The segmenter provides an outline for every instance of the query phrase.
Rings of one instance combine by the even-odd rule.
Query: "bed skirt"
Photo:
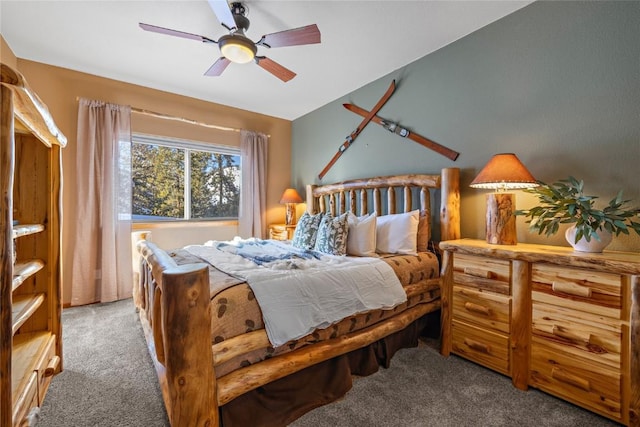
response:
[[[395,353],[402,348],[416,347],[420,336],[438,337],[440,329],[440,310],[425,315],[412,323],[404,329],[362,348],[309,367],[286,377],[272,382],[240,396],[220,408],[220,419],[222,427],[280,427],[285,426],[315,408],[336,401],[345,395],[352,388],[352,376],[366,376],[377,372],[380,366],[388,368]]]

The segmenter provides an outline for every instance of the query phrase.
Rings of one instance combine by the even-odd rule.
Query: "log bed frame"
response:
[[[313,344],[242,368],[216,379],[215,366],[241,353],[266,346],[264,334],[250,333],[236,341],[236,337],[212,345],[209,279],[207,265],[201,263],[178,266],[168,254],[145,239],[145,233],[138,233],[141,239],[137,243],[138,255],[133,258],[141,266],[134,285],[134,301],[138,310],[150,354],[157,372],[169,420],[172,426],[200,426],[215,427],[219,425],[219,407],[249,391],[318,363],[363,347],[402,329],[424,315],[440,308],[440,300],[425,304],[419,304],[389,319],[343,336]],[[407,175],[356,180],[322,186],[307,185],[307,210],[311,213],[322,212],[343,213],[348,209],[360,215],[369,212],[368,193],[372,195],[373,212],[396,213],[396,187],[404,201],[400,203],[406,212],[412,210],[412,188],[419,187],[421,215],[431,215],[431,191],[440,189],[440,241],[460,238],[459,193],[459,168],[446,168],[438,175]],[[387,210],[383,210],[381,194],[385,192]],[[433,281],[440,284],[440,277]]]

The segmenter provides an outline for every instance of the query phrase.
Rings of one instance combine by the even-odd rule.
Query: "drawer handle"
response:
[[[555,280],[552,284],[552,288],[553,292],[562,293],[581,297],[590,298],[592,294],[591,288],[578,285],[572,283],[562,282],[555,282]]]
[[[56,355],[52,358],[51,358],[47,366],[44,371],[43,375],[44,377],[48,377],[53,376],[60,362],[60,356]]]
[[[591,338],[591,334],[589,334],[585,337],[582,337],[577,334],[573,333],[558,325],[554,325],[552,329],[552,334],[560,338],[562,338],[575,343],[583,343],[589,346]]]
[[[581,389],[588,392],[590,391],[590,385],[589,381],[572,374],[566,372],[558,368],[553,368],[551,372],[551,376],[558,381],[568,384]]]
[[[495,277],[495,275],[492,271],[475,268],[469,267],[465,267],[463,271],[464,271],[464,275],[465,274],[476,277],[490,279]]]
[[[490,346],[487,345],[468,338],[464,338],[464,344],[468,346],[470,348],[476,351],[478,351],[486,354],[490,354]]]
[[[490,308],[477,304],[469,302],[465,302],[464,307],[468,311],[487,316],[491,316],[491,312]]]

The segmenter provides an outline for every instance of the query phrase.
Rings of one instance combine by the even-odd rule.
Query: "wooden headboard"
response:
[[[451,240],[460,238],[460,209],[459,168],[444,168],[439,175],[416,174],[391,176],[351,180],[338,183],[323,185],[307,185],[306,189],[307,211],[311,214],[322,212],[330,212],[333,216],[350,211],[357,215],[363,215],[374,211],[378,215],[399,213],[397,207],[401,205],[403,213],[419,208],[421,216],[431,217],[431,199],[432,191],[440,190],[440,240]],[[419,194],[415,203],[413,194],[416,187]],[[386,197],[382,198],[382,193],[386,193]],[[373,203],[368,203],[371,197]]]

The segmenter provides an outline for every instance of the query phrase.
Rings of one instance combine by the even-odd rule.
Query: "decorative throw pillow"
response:
[[[347,254],[357,256],[361,256],[376,257],[376,216],[374,213],[358,217],[352,213],[348,213],[348,220]]]
[[[380,253],[417,254],[417,235],[419,219],[419,210],[415,210],[410,212],[399,214],[392,214],[377,217],[376,251]]]
[[[328,214],[323,217],[320,223],[316,240],[314,250],[328,254],[341,256],[346,255],[347,251],[348,229],[347,212],[335,218]]]
[[[292,241],[293,246],[301,249],[312,250],[315,244],[319,225],[323,215],[322,213],[311,215],[307,212],[305,212],[297,223]]]

